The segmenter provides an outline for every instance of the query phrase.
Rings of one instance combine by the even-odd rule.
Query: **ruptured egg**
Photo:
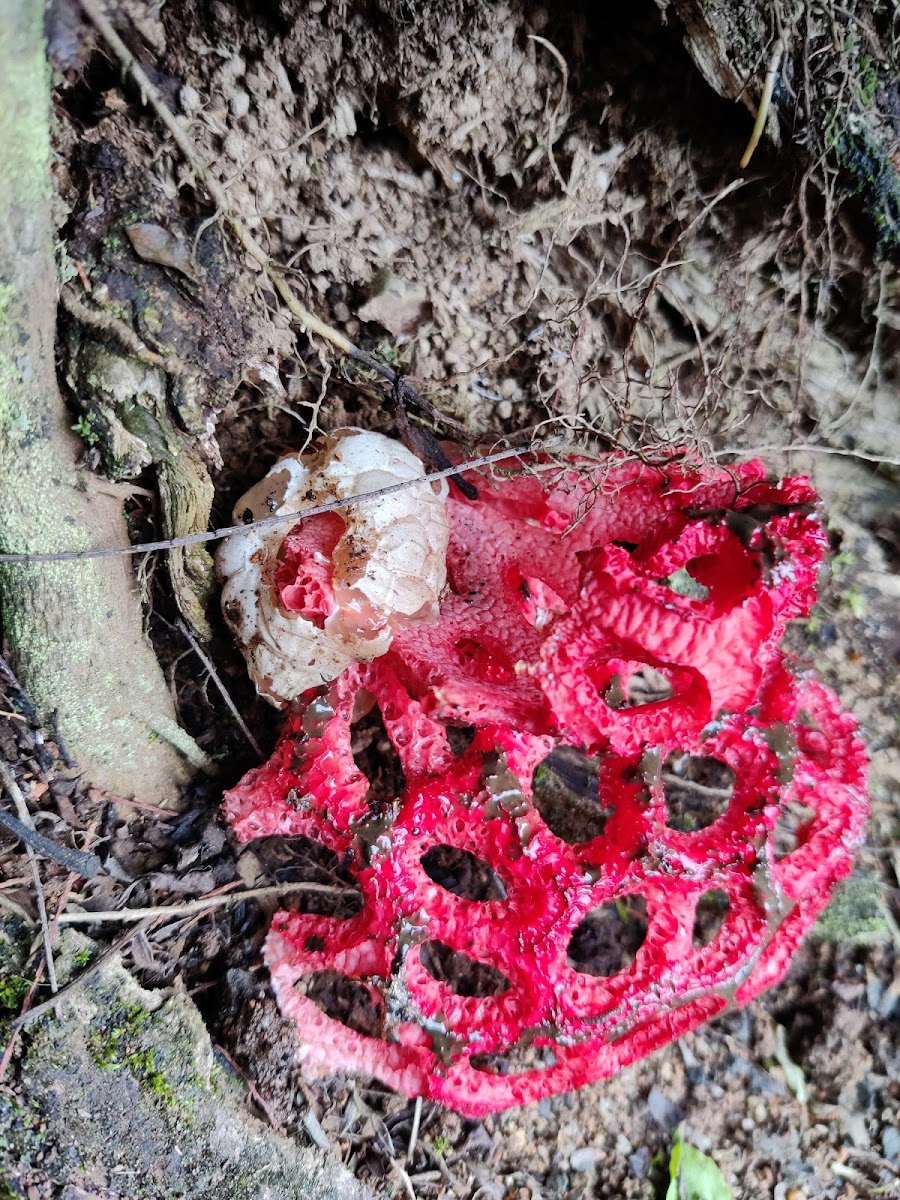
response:
[[[311,454],[286,454],[235,504],[234,523],[302,512],[338,500],[360,497],[360,502],[291,522],[251,529],[224,541],[216,556],[224,616],[242,648],[258,691],[277,706],[333,679],[354,662],[369,662],[385,653],[398,629],[436,619],[445,582],[448,529],[446,482],[418,484],[375,499],[361,497],[398,483],[424,479],[423,463],[400,443],[374,432],[345,428],[325,437]]]

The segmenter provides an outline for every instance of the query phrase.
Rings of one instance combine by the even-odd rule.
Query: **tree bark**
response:
[[[49,165],[49,75],[45,58],[42,0],[0,0],[0,158],[4,176],[0,199],[0,550],[9,553],[51,552],[128,544],[120,502],[98,491],[92,476],[77,467],[79,445],[57,383],[55,363],[56,287]],[[71,755],[92,781],[110,790],[168,806],[177,806],[181,786],[204,756],[177,723],[173,702],[156,658],[143,633],[141,609],[130,559],[114,559],[44,564],[0,565],[0,619],[15,671],[46,725],[54,722]]]
[[[896,82],[900,65],[900,40],[894,7],[853,0],[843,4],[795,5],[783,12],[766,0],[658,0],[665,9],[670,3],[685,29],[685,45],[705,80],[724,98],[741,101],[756,115],[767,77],[772,76],[771,102],[765,133],[776,146],[784,139],[803,147],[808,161],[823,163],[839,179],[842,194],[858,196],[873,222],[879,256],[895,262],[900,258],[900,124]]]

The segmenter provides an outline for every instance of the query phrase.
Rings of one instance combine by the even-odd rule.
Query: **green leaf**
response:
[[[669,1165],[671,1183],[666,1194],[666,1200],[731,1200],[731,1195],[715,1162],[696,1148],[684,1142],[679,1128],[672,1150]]]

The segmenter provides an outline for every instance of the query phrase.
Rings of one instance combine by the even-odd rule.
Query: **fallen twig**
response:
[[[767,120],[773,93],[785,47],[783,40],[779,37],[775,44],[765,79],[761,97],[750,139],[739,164],[741,169],[746,169],[761,138]]]
[[[701,797],[727,800],[732,796],[734,788],[728,787],[717,788],[701,784],[673,773],[664,773],[660,780],[665,784],[689,791]]]
[[[303,882],[294,882],[240,890],[216,896],[207,896],[181,904],[153,906],[142,908],[63,913],[58,918],[60,925],[81,925],[97,923],[108,923],[187,916],[202,912],[208,909],[234,904],[246,899],[254,899],[294,892],[312,892],[320,894],[341,895],[351,889],[336,886]]]
[[[216,1055],[222,1058],[244,1083],[250,1096],[264,1114],[272,1128],[278,1133],[284,1135],[286,1131],[283,1125],[279,1120],[261,1092],[257,1089],[252,1079],[221,1044],[217,1043],[213,1047]],[[332,1149],[329,1145],[325,1149]]]
[[[102,868],[100,860],[95,854],[64,847],[37,831],[34,827],[0,809],[0,825],[29,846],[80,876],[89,879],[94,878]]]
[[[528,34],[528,40],[540,45],[550,52],[559,66],[562,74],[562,80],[560,94],[555,106],[549,117],[546,152],[551,170],[562,192],[572,199],[571,193],[561,173],[556,161],[553,147],[556,140],[556,122],[563,107],[568,90],[569,68],[565,58],[555,45],[545,38],[534,34]]]
[[[671,261],[675,251],[695,228],[699,224],[703,221],[716,206],[748,181],[738,178],[729,183],[711,198],[704,206],[684,227],[673,240],[666,251],[659,266],[654,272],[649,284],[642,295],[635,314],[632,319],[629,333],[623,353],[623,366],[626,376],[626,387],[625,396],[626,402],[630,405],[632,379],[629,371],[632,350],[638,329],[652,297],[661,281],[663,273],[673,265]]]
[[[710,456],[716,460],[731,456],[738,456],[742,458],[768,453],[782,454],[795,453],[804,453],[839,456],[857,459],[879,465],[900,467],[900,458],[895,458],[867,453],[860,450],[809,443],[793,443],[785,445],[759,445],[746,448],[716,451]]]
[[[41,959],[21,1006],[20,1017],[31,1011],[31,1004],[40,984],[45,967],[45,960]],[[0,1083],[4,1079],[13,1055],[21,1025],[11,1029],[10,1037],[0,1059]],[[52,941],[58,931],[58,914],[66,905],[77,875],[71,872],[63,889],[58,908],[50,927]],[[51,1002],[55,1004],[59,991]]]
[[[0,1060],[0,1083],[4,1080],[15,1050],[16,1044],[21,1027],[27,1022],[23,1020],[19,1026],[15,1027],[10,1026],[10,1035]],[[30,1007],[32,998],[35,994],[43,976],[45,964],[43,959],[41,959],[29,988],[23,1000],[20,1016],[16,1018],[17,1021],[33,1010]],[[59,991],[50,1001],[51,1007],[56,1001]]]
[[[194,637],[184,620],[179,619],[176,624],[207,671],[211,679],[223,698],[235,721],[261,762],[265,760],[265,756],[221,679],[213,663]]]
[[[41,879],[35,851],[30,843],[26,840],[25,847],[31,868],[35,889],[35,897],[41,926],[48,979],[51,990],[55,993],[58,987],[52,953],[52,943]],[[33,821],[12,770],[7,764],[0,759],[0,777],[16,807],[20,822],[28,830],[35,833]]]
[[[407,1164],[411,1163],[416,1148],[420,1127],[423,1103],[423,1099],[420,1095],[416,1100],[406,1156]]]
[[[155,917],[145,920],[135,927],[124,932],[104,951],[77,976],[73,979],[48,1000],[22,1013],[10,1022],[10,1032],[14,1037],[20,1029],[34,1020],[54,1010],[59,1003],[82,985],[116,955],[135,937],[150,930],[159,918]]]

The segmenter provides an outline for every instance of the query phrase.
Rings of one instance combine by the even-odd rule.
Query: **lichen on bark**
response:
[[[663,11],[671,7],[684,26],[685,44],[705,80],[723,97],[742,102],[755,113],[768,69],[777,71],[766,131],[773,144],[780,145],[782,138],[804,148],[808,160],[825,166],[837,180],[837,197],[858,196],[873,222],[879,257],[895,262],[900,254],[900,172],[897,165],[900,130],[896,82],[900,47],[895,5],[852,0],[847,4],[781,6],[758,0],[740,6],[723,0],[657,0]]]
[[[198,1009],[180,983],[167,994],[142,989],[114,957],[60,1000],[54,1013],[30,1025],[22,1070],[24,1105],[6,1091],[0,1098],[0,1179],[22,1187],[35,1160],[42,1163],[56,1194],[87,1196],[112,1179],[119,1194],[158,1200],[187,1195],[194,1200],[256,1200],[265,1197],[299,1200],[375,1200],[342,1165],[315,1149],[301,1146],[260,1123],[248,1109],[246,1092],[236,1075],[218,1060]],[[57,949],[60,980],[68,981],[100,950],[86,938],[66,930]],[[7,918],[0,923],[0,942],[18,936],[18,928]]]
[[[49,165],[49,83],[42,29],[43,7],[38,0],[0,0],[0,161],[4,162],[5,184],[0,216],[0,550],[9,553],[55,552],[127,544],[127,533],[120,507],[113,498],[98,491],[76,465],[79,448],[56,379],[54,344],[56,298]],[[180,728],[160,667],[143,633],[140,606],[129,560],[114,558],[49,564],[13,563],[0,566],[0,619],[15,669],[45,723],[54,723],[72,755],[93,781],[111,790],[168,805],[178,804],[178,789],[203,760],[202,752]]]

